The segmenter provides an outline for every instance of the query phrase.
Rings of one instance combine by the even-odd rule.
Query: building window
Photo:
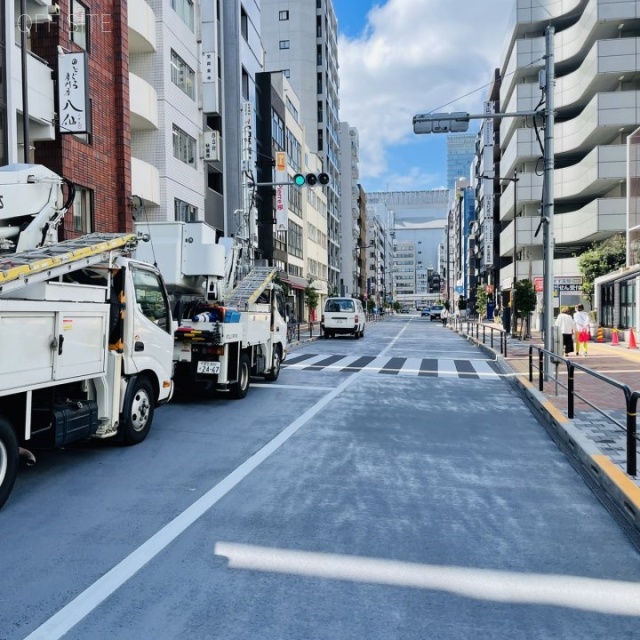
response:
[[[195,168],[196,166],[196,140],[183,131],[175,125],[173,125],[173,154],[175,158]]]
[[[280,50],[289,49],[290,47],[290,41],[288,40],[283,40],[279,41],[279,48]]]
[[[194,31],[194,4],[193,0],[171,0],[171,7],[191,30]]]
[[[176,198],[174,200],[174,213],[175,221],[182,222],[193,222],[197,221],[198,208],[180,199]]]
[[[241,29],[241,34],[244,40],[248,42],[248,15],[244,7],[241,7],[240,23]]]
[[[322,95],[323,91],[323,77],[322,72],[318,72],[317,75],[317,93]]]
[[[73,231],[85,234],[93,232],[93,192],[89,189],[76,186],[75,196],[72,209]]]
[[[318,143],[318,151],[322,151],[324,146],[323,141],[323,132],[320,128],[318,131],[317,141]]]
[[[241,77],[241,83],[242,95],[245,100],[249,100],[249,75],[246,69],[242,68]]]
[[[317,45],[317,52],[316,54],[317,60],[316,62],[317,66],[322,66],[323,62],[322,63],[323,58],[322,51],[322,45],[318,44],[320,45]]]
[[[173,83],[192,99],[195,99],[195,73],[172,49],[171,54],[171,79]]]
[[[88,22],[87,17],[89,13],[87,7],[77,0],[71,0],[70,11],[71,9],[70,20],[70,32],[71,40],[81,48],[88,51]]]
[[[273,140],[280,150],[285,150],[285,143],[284,122],[276,112],[272,109],[272,136]]]
[[[282,10],[284,11],[279,11],[279,20],[281,21],[285,21],[289,20],[289,11],[287,10]]]
[[[322,124],[323,120],[323,102],[318,100],[317,105],[317,122]]]

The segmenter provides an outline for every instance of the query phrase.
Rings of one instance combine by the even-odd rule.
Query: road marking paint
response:
[[[301,390],[307,391],[311,390],[316,391],[331,391],[335,387],[328,387],[318,386],[314,384],[312,387],[308,385],[292,385],[288,384],[268,383],[255,383],[251,382],[251,388],[267,388],[278,389]]]
[[[312,577],[361,583],[387,585],[440,591],[478,600],[529,605],[561,607],[604,614],[640,617],[640,586],[637,582],[567,575],[529,573],[480,568],[425,564],[369,557],[303,551],[224,542],[217,542],[213,553],[228,559],[228,568]]]
[[[361,376],[362,370],[351,375],[318,401],[257,452],[125,558],[27,636],[24,640],[59,640],[143,568],[189,527],[207,512],[245,478],[276,451],[313,417]],[[395,344],[407,327],[406,325],[381,352],[380,358]]]
[[[636,510],[640,511],[640,487],[632,480],[617,466],[606,456],[597,454],[591,456],[593,460],[606,474],[609,478],[620,490],[634,506]]]

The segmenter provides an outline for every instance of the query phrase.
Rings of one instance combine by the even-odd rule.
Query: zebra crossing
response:
[[[355,372],[362,370],[371,373],[386,375],[417,376],[447,378],[500,379],[501,375],[494,362],[485,360],[439,358],[353,356],[317,354],[299,354],[288,359],[282,364],[282,368],[310,371]]]

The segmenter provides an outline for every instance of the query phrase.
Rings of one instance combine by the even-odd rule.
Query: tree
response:
[[[488,295],[483,285],[479,285],[476,290],[476,303],[475,310],[478,314],[480,320],[485,317],[487,309]]]
[[[305,302],[309,310],[309,318],[315,317],[315,310],[318,305],[319,297],[318,293],[315,288],[311,286],[314,279],[310,275],[307,280],[307,286],[305,287],[304,294]]]
[[[626,264],[626,237],[622,234],[617,234],[600,243],[595,243],[578,258],[578,266],[583,278],[582,290],[586,298],[591,301],[594,291],[594,280],[598,277],[606,275],[619,269]]]
[[[333,285],[329,290],[328,293],[328,297],[338,297],[339,295],[338,289],[337,285]]]
[[[536,309],[537,300],[535,290],[531,280],[526,279],[515,282],[515,304],[517,316],[524,319],[527,324],[527,328],[525,333],[529,334],[529,314]],[[521,335],[524,328],[524,322],[520,326],[520,331]]]

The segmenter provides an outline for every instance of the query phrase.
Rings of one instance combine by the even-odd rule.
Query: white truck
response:
[[[137,244],[136,234],[91,234],[75,240],[56,242],[57,227],[72,200],[72,185],[66,202],[62,202],[64,180],[40,165],[10,165],[0,169],[0,508],[13,488],[21,454],[28,461],[36,461],[30,449],[61,447],[79,439],[119,437],[125,444],[138,444],[148,435],[156,406],[170,400],[172,393],[174,328],[167,291],[157,268],[129,257]]]
[[[137,233],[149,241],[138,244],[136,257],[157,265],[164,278],[173,306],[173,313],[179,325],[175,333],[174,357],[175,365],[174,381],[178,392],[200,392],[210,390],[227,390],[232,398],[244,398],[248,391],[251,377],[259,376],[271,381],[278,379],[281,364],[287,353],[287,330],[283,290],[272,281],[278,270],[268,266],[254,266],[236,286],[232,286],[238,266],[238,248],[231,242],[217,241],[215,230],[204,222],[150,222],[136,224]]]

